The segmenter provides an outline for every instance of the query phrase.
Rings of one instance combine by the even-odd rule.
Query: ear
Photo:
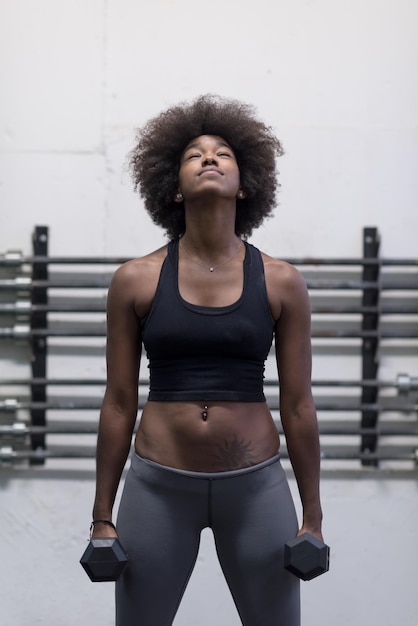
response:
[[[179,203],[183,202],[184,198],[182,193],[179,188],[178,190],[174,196],[174,202]]]

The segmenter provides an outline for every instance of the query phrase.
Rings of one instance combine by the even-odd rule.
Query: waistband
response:
[[[134,451],[131,458],[131,462],[133,467],[144,464],[158,470],[172,474],[175,474],[191,478],[200,479],[212,480],[227,479],[245,475],[262,469],[280,461],[280,454],[278,453],[272,457],[260,463],[251,466],[238,469],[219,472],[202,472],[190,471],[171,467],[160,464],[139,455]]]

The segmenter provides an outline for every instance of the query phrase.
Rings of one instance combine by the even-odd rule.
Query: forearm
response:
[[[93,519],[111,519],[113,506],[122,473],[130,450],[135,419],[135,415],[128,417],[106,406],[102,411],[99,426],[96,455],[96,492],[93,510]]]
[[[320,449],[318,427],[315,409],[309,406],[300,410],[291,416],[282,417],[288,452],[299,490],[303,511],[303,525],[307,526],[312,530],[321,531],[322,513],[321,507],[319,482],[320,478]]]

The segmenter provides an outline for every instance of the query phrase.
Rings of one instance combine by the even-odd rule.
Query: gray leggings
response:
[[[117,525],[119,537],[129,556],[129,562],[116,585],[116,626],[171,626],[196,561],[202,528],[208,527],[212,529],[219,561],[242,622],[243,626],[300,626],[300,581],[283,569],[283,546],[286,541],[295,537],[298,529],[296,513],[286,477],[278,456],[251,467],[233,471],[214,473],[189,472],[166,467],[140,457],[134,453],[124,487],[118,514]]]

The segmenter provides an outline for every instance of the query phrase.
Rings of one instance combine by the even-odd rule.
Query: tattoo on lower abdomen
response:
[[[217,450],[216,457],[217,461],[225,468],[231,470],[251,466],[259,462],[253,451],[252,441],[239,440],[235,434],[232,439],[223,441],[223,444],[216,446]]]

